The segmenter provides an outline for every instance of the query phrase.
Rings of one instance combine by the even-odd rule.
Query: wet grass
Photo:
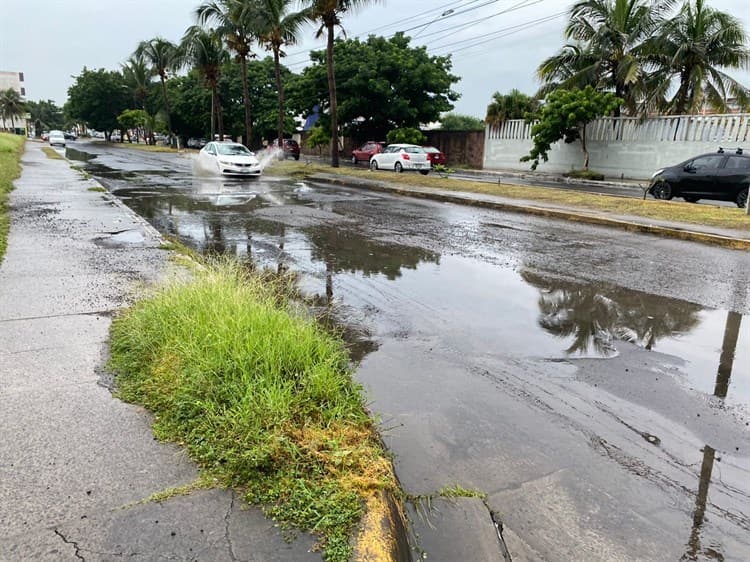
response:
[[[543,187],[521,186],[442,178],[434,174],[424,176],[414,173],[397,174],[384,171],[372,172],[365,168],[334,168],[318,163],[284,161],[275,163],[269,169],[270,173],[282,174],[301,178],[317,173],[324,173],[355,177],[387,183],[455,191],[495,195],[520,200],[558,205],[563,207],[600,212],[613,218],[628,215],[656,220],[675,221],[699,225],[750,231],[750,219],[741,208],[707,205],[698,205],[680,201],[661,201],[650,199],[645,200]]]
[[[12,182],[20,176],[21,171],[20,160],[26,137],[4,133],[0,133],[0,262],[3,258],[7,247],[7,240],[10,224],[8,201],[9,195],[13,188]]]
[[[234,262],[210,262],[197,268],[191,281],[172,283],[128,310],[113,322],[111,336],[112,364],[121,398],[143,405],[155,413],[154,430],[158,438],[184,445],[207,477],[242,490],[247,500],[262,506],[268,515],[285,525],[316,533],[327,560],[343,562],[351,555],[350,539],[365,511],[366,500],[379,490],[397,490],[392,468],[364,406],[360,388],[351,379],[350,362],[342,341],[324,331],[314,320],[302,314],[292,298],[295,288],[289,279],[254,273]]]
[[[64,157],[52,147],[42,147],[41,151],[42,150],[48,158],[53,159],[60,160],[64,159]]]
[[[138,150],[147,152],[166,153],[176,153],[185,151],[184,147],[179,151],[168,146],[160,145],[148,145],[140,143],[130,143],[126,142],[122,143],[117,142],[115,143],[110,143],[106,146],[117,148],[122,148]]]

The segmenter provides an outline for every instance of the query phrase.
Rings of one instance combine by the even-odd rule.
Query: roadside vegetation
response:
[[[0,261],[2,261],[7,247],[7,238],[9,230],[10,222],[8,203],[9,194],[13,188],[12,182],[20,176],[21,169],[20,164],[20,160],[23,149],[25,138],[21,136],[3,133],[0,133]]]
[[[397,174],[386,171],[372,172],[364,168],[351,168],[337,169],[321,164],[284,161],[273,164],[268,172],[302,178],[320,174],[334,174],[342,177],[349,176],[372,181],[421,187],[425,188],[495,195],[532,202],[536,201],[587,210],[602,212],[615,218],[619,215],[631,215],[658,220],[672,221],[750,231],[750,221],[741,208],[703,205],[674,201],[667,202],[649,199],[645,200],[543,187],[523,186],[462,180],[431,174],[427,176],[409,173]]]
[[[160,439],[184,445],[203,471],[203,478],[215,478],[224,485],[243,489],[246,500],[259,505],[284,527],[293,526],[316,534],[327,560],[343,562],[351,556],[350,538],[364,514],[366,501],[379,491],[395,491],[397,487],[391,465],[365,408],[360,388],[352,381],[350,360],[342,341],[327,332],[298,305],[292,279],[251,271],[237,262],[205,262],[189,281],[175,282],[133,306],[113,322],[111,334],[111,366],[116,374],[119,394],[125,400],[143,405],[155,413],[154,432]]]
[[[62,155],[53,148],[48,146],[45,146],[41,149],[47,157],[51,159],[61,160],[64,159]]]

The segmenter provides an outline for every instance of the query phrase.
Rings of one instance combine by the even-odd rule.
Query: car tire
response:
[[[687,202],[692,203],[696,203],[700,200],[698,197],[690,196],[683,196],[683,199]]]
[[[295,161],[299,161],[300,157],[301,156],[297,154],[293,156]]]
[[[672,186],[667,182],[662,180],[654,184],[651,190],[651,192],[655,199],[667,200],[671,200],[674,196]]]
[[[370,161],[370,165],[369,166],[371,171],[377,171],[378,169],[378,165],[377,161],[373,159],[373,160]]]
[[[394,168],[396,173],[402,173],[403,171],[403,167],[401,163],[400,162],[396,162]]]
[[[429,170],[420,170],[420,174],[424,175],[428,175],[429,174]]]
[[[353,155],[351,159],[352,164],[356,166],[357,164],[357,160],[356,156]]]
[[[735,202],[739,208],[746,208],[748,198],[749,188],[745,188],[738,193],[736,197]]]

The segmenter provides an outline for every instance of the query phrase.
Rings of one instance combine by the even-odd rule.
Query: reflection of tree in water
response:
[[[415,269],[420,262],[439,263],[439,254],[417,247],[395,244],[379,243],[357,232],[327,227],[312,229],[307,233],[313,244],[312,259],[326,263],[327,269],[331,274],[345,271],[353,273],[361,272],[366,276],[381,273],[391,280],[401,277],[401,268]]]
[[[700,306],[687,302],[654,296],[613,286],[583,284],[540,275],[524,270],[521,275],[526,282],[540,290],[539,306],[541,314],[538,321],[541,327],[550,333],[560,337],[573,337],[573,341],[566,351],[570,354],[585,354],[591,346],[599,355],[608,356],[614,353],[614,339],[624,340],[651,349],[658,339],[678,333],[688,331],[697,325]]]

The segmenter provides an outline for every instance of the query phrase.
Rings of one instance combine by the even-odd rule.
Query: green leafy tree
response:
[[[473,116],[465,115],[454,113],[448,113],[440,118],[441,128],[442,130],[455,131],[477,131],[484,130],[484,122],[480,119]]]
[[[141,136],[141,131],[145,131],[149,122],[149,115],[144,109],[127,109],[118,116],[117,121],[122,131],[127,131],[128,137],[130,137],[130,130],[136,130],[136,137]],[[144,132],[143,137],[147,136]]]
[[[244,135],[245,143],[248,147],[252,140],[252,118],[251,97],[248,76],[248,58],[252,55],[251,47],[256,37],[258,28],[257,15],[258,4],[256,0],[211,0],[203,3],[196,9],[196,16],[201,26],[210,23],[215,25],[216,32],[223,37],[229,50],[236,54],[236,60],[240,63],[244,111]]]
[[[409,47],[410,39],[399,33],[390,38],[371,36],[365,41],[355,40],[337,41],[335,45],[337,88],[341,98],[338,112],[345,133],[359,139],[382,138],[392,129],[407,127],[416,128],[421,124],[439,120],[442,113],[450,111],[459,95],[450,88],[459,78],[450,73],[451,65],[450,57],[430,56],[425,47]],[[314,104],[326,108],[327,69],[324,63],[325,52],[311,52],[313,64],[304,70],[294,94],[307,105],[298,109],[303,113],[308,113]]]
[[[258,4],[256,19],[256,29],[259,43],[264,46],[273,53],[275,72],[276,87],[278,92],[278,127],[277,136],[280,146],[284,136],[285,114],[284,86],[282,80],[280,58],[286,55],[281,47],[296,44],[299,31],[303,23],[309,20],[309,10],[304,10],[297,12],[292,12],[291,7],[298,0],[257,0]]]
[[[392,130],[387,133],[386,139],[389,144],[422,144],[426,140],[424,135],[418,129],[412,128],[400,128]]]
[[[11,88],[0,92],[0,115],[5,119],[10,119],[11,123],[11,129],[15,132],[15,119],[21,117],[27,110],[26,104],[22,99],[19,93],[14,89]]]
[[[61,108],[55,104],[53,100],[41,100],[37,102],[27,100],[26,104],[32,120],[35,124],[36,136],[41,137],[42,129],[51,130],[59,130],[64,128],[65,124],[65,119]]]
[[[90,128],[104,132],[108,141],[112,131],[118,127],[117,117],[130,106],[130,94],[123,77],[119,72],[101,69],[97,70],[88,70],[85,66],[83,70],[76,78],[73,85],[68,88],[68,100],[64,108],[65,113],[74,121],[84,123]]]
[[[219,82],[222,66],[228,59],[228,53],[224,50],[221,38],[216,32],[207,31],[198,26],[191,26],[184,35],[179,47],[181,65],[192,67],[197,70],[211,92],[212,107],[211,138],[214,138],[214,123],[216,123],[220,139],[224,138],[224,125],[221,98],[219,91]]]
[[[733,97],[746,109],[750,107],[750,94],[747,88],[725,73],[722,69],[738,69],[750,67],[750,50],[747,46],[747,37],[740,21],[732,15],[713,9],[703,0],[692,0],[684,3],[677,15],[664,25],[652,48],[653,56],[659,68],[657,75],[664,90],[671,86],[675,77],[677,87],[673,96],[666,104],[667,111],[677,114],[697,112],[706,104],[721,111],[727,111],[727,97]]]
[[[132,55],[125,63],[121,65],[123,76],[126,84],[130,90],[135,106],[145,110],[148,97],[151,86],[151,80],[152,74],[147,62],[142,55]]]
[[[320,24],[315,36],[319,38],[326,34],[326,61],[328,92],[328,108],[330,116],[331,134],[331,167],[339,167],[339,153],[338,146],[339,130],[337,94],[337,87],[334,64],[334,37],[336,27],[341,27],[341,16],[346,13],[369,4],[373,4],[378,0],[307,0],[309,9],[309,17],[311,21]]]
[[[520,161],[532,161],[531,169],[536,169],[541,158],[545,163],[548,159],[548,153],[554,143],[561,139],[570,144],[580,138],[584,157],[583,170],[589,170],[589,155],[586,144],[586,126],[590,121],[611,113],[623,102],[610,92],[598,92],[590,86],[580,90],[557,90],[549,94],[539,112],[532,117],[538,120],[533,126],[531,131],[534,145],[529,155],[522,157]]]
[[[190,137],[202,137],[209,138],[212,106],[210,90],[205,87],[205,82],[196,70],[191,70],[184,76],[173,77],[167,81],[167,88],[172,108],[172,119],[175,130],[179,131],[183,141]],[[241,85],[238,90],[239,94],[237,99],[241,99]]]
[[[647,66],[652,37],[663,23],[675,0],[580,0],[573,5],[570,12],[570,20],[565,31],[565,37],[573,42],[564,46],[559,53],[543,61],[536,71],[543,83],[540,95],[544,95],[559,87],[564,89],[583,88],[588,85],[600,90],[610,90],[619,98],[630,113],[635,114],[640,103],[648,100],[649,94]]]
[[[167,116],[167,120],[170,136],[173,132],[169,99],[167,94],[166,81],[169,73],[175,70],[179,60],[179,53],[176,45],[173,43],[160,37],[157,37],[150,40],[141,42],[138,46],[134,54],[136,58],[141,57],[149,64],[153,75],[158,75],[160,80],[164,107]]]
[[[502,94],[496,91],[493,95],[492,102],[488,105],[485,120],[489,125],[498,125],[509,119],[521,119],[525,118],[526,114],[536,112],[539,107],[539,103],[537,99],[523,93],[517,89],[513,89],[507,94]]]
[[[316,148],[322,146],[328,145],[330,142],[330,131],[325,128],[321,126],[315,125],[310,131],[310,133],[306,141],[307,146],[311,148]]]

